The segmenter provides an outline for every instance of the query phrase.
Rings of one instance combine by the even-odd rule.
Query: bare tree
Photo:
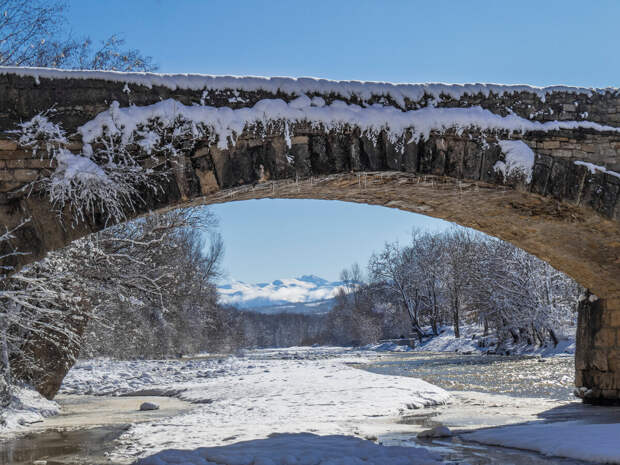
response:
[[[419,334],[424,334],[424,328],[428,325],[436,336],[447,325],[453,326],[455,337],[461,337],[461,322],[482,324],[484,337],[492,330],[499,344],[495,350],[502,351],[509,343],[534,345],[557,344],[561,334],[575,329],[575,307],[580,288],[576,283],[544,262],[508,243],[460,228],[456,228],[441,234],[413,232],[410,243],[403,246],[387,243],[382,251],[374,254],[368,262],[369,282],[360,284],[346,298],[348,303],[365,302],[352,305],[361,307],[369,301],[376,312],[382,314],[382,334],[394,334],[399,321],[392,309],[403,309],[409,316],[409,328],[401,327],[403,332],[411,328]]]
[[[156,69],[150,57],[146,57],[134,49],[125,49],[124,41],[118,34],[103,40],[99,46],[95,46],[90,38],[75,38],[69,32],[69,26],[65,16],[66,2],[59,0],[0,0],[0,66],[26,66],[87,69],[109,69],[123,71],[152,71]]]
[[[207,330],[216,323],[217,297],[215,281],[220,275],[220,264],[223,253],[223,239],[214,231],[217,221],[207,209],[194,208],[174,211],[161,215],[152,215],[137,221],[115,227],[78,242],[71,247],[92,251],[85,274],[90,284],[89,299],[95,302],[95,317],[88,331],[85,352],[90,355],[141,356],[165,355],[191,350],[206,341]],[[125,338],[128,332],[134,335],[135,340]]]
[[[396,297],[400,307],[409,315],[412,330],[421,337],[425,334],[419,322],[419,283],[412,255],[413,249],[409,248],[402,250],[397,243],[388,243],[380,253],[371,255],[368,267],[371,283],[381,284],[387,292]]]

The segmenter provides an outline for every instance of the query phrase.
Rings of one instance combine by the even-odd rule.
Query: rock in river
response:
[[[159,409],[159,405],[155,403],[151,402],[143,402],[140,407],[140,411],[144,411],[157,410]]]

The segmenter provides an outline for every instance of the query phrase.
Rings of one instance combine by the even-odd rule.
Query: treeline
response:
[[[455,337],[461,337],[461,327],[464,323],[479,325],[484,336],[492,334],[498,343],[498,350],[508,342],[534,345],[557,344],[560,338],[575,331],[577,299],[582,290],[576,282],[541,260],[503,241],[461,228],[456,228],[441,234],[414,232],[409,243],[402,246],[396,243],[388,244],[369,259],[366,278],[357,265],[343,272],[342,279],[349,284],[349,289],[340,293],[338,303],[329,318],[340,321],[337,326],[352,328],[349,337],[353,340],[363,342],[406,336],[422,339],[438,334],[441,328],[448,325],[453,328]]]
[[[541,260],[506,242],[462,228],[455,228],[440,234],[413,232],[408,244],[389,243],[381,250],[372,255],[365,270],[356,265],[342,272],[341,279],[345,284],[336,297],[336,304],[331,312],[322,316],[237,314],[236,340],[239,347],[306,345],[310,344],[359,345],[404,337],[412,337],[422,341],[437,335],[447,326],[452,327],[455,337],[461,337],[461,327],[465,324],[478,326],[481,344],[496,344],[492,349],[501,353],[510,343],[534,346],[557,345],[560,339],[575,332],[577,299],[582,290],[577,283]]]

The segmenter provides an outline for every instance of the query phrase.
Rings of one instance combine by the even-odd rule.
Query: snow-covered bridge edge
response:
[[[572,276],[597,296],[581,302],[576,381],[590,401],[620,400],[620,121],[620,92],[616,89],[590,89],[561,86],[541,88],[531,86],[361,83],[309,79],[201,76],[0,68],[0,220],[10,230],[30,219],[14,232],[10,247],[26,254],[6,257],[0,265],[19,267],[113,222],[179,206],[268,197],[333,199],[382,205],[443,218],[510,241]]]

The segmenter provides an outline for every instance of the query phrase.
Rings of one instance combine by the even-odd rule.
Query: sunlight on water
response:
[[[416,352],[388,356],[378,361],[360,367],[372,372],[382,374],[417,377],[448,390],[472,391],[504,394],[519,397],[541,397],[565,400],[573,400],[574,376],[574,358],[570,356],[543,358],[523,356],[466,355],[439,353],[430,353]]]

